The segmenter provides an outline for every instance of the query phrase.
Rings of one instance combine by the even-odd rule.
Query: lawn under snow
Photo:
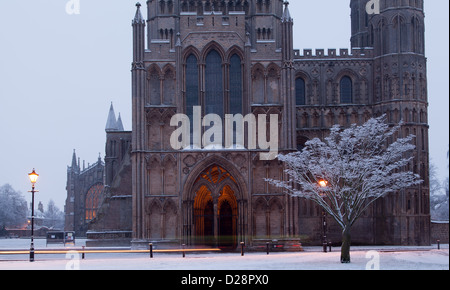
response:
[[[30,269],[43,270],[47,269],[54,270],[60,270],[76,268],[83,270],[218,270],[338,270],[362,270],[379,266],[379,270],[449,270],[449,245],[443,245],[444,249],[438,250],[434,247],[354,247],[351,253],[352,263],[348,264],[341,264],[339,248],[334,248],[332,253],[322,253],[319,247],[306,248],[305,252],[289,253],[272,253],[268,256],[264,253],[245,253],[244,258],[238,253],[207,253],[199,254],[187,253],[186,258],[182,258],[181,254],[167,254],[155,253],[154,258],[150,259],[148,254],[86,254],[86,259],[81,260],[81,255],[76,254],[66,255],[36,255],[35,263],[29,263],[27,255],[7,256],[0,255],[0,270],[26,270]],[[0,240],[0,249],[15,248],[10,246],[26,243],[22,240],[16,243],[12,240]],[[36,248],[45,248],[45,242],[43,247],[36,246]],[[37,245],[43,243],[38,240]]]

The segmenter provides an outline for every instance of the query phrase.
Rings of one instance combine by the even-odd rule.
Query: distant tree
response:
[[[443,185],[444,191],[448,200],[449,197],[449,177],[447,177],[444,181]]]
[[[60,209],[56,206],[54,201],[52,200],[51,199],[47,205],[47,209],[44,213],[44,225],[50,228],[57,228],[62,229],[64,224],[64,213],[60,211]]]
[[[449,176],[443,181],[442,185],[437,186],[436,183],[440,183],[435,176],[433,179],[433,175],[438,175],[432,170],[432,166],[430,166],[430,198],[431,216],[433,220],[449,220]],[[449,157],[449,153],[447,153],[447,160]]]
[[[442,186],[441,182],[439,179],[437,172],[437,168],[434,163],[430,162],[429,171],[430,192],[430,195],[439,195],[441,194]]]
[[[39,201],[37,210],[41,212],[43,215],[44,211],[44,207],[42,202],[40,201]]]
[[[448,177],[444,180],[443,187],[447,197],[448,200],[449,196],[449,176],[446,176]],[[450,150],[448,150],[447,155],[447,160],[449,163],[450,152]],[[448,170],[449,168],[449,164],[447,166]],[[447,172],[448,174],[448,171]]]
[[[0,228],[11,227],[20,227],[26,223],[27,209],[27,203],[23,196],[22,196],[20,192],[14,190],[11,185],[7,184],[0,187]]]
[[[448,220],[449,215],[448,210],[448,177],[442,184],[438,177],[437,172],[436,166],[432,163],[430,163],[429,173],[430,179],[430,204],[431,218],[434,220]]]
[[[346,130],[337,125],[332,128],[329,136],[323,141],[317,138],[307,142],[305,147],[302,151],[278,156],[279,160],[286,164],[286,175],[289,181],[283,181],[267,179],[271,184],[285,189],[291,195],[312,200],[325,210],[338,223],[342,230],[341,263],[350,263],[351,228],[368,207],[378,199],[392,193],[396,193],[405,188],[422,182],[419,176],[406,170],[408,164],[413,158],[411,152],[415,147],[412,143],[413,135],[394,141],[394,137],[400,128],[400,124],[392,128],[386,124],[385,116],[374,118],[361,126],[353,125]]]

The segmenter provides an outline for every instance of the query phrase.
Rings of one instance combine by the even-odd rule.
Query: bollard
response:
[[[184,259],[185,257],[185,246],[187,245],[183,244],[182,245],[182,250],[183,248],[182,255]]]
[[[329,248],[329,250],[330,254],[332,250],[331,251],[332,247],[332,243],[330,242],[328,242]]]
[[[323,252],[326,253],[327,253],[327,243],[325,240],[323,243]]]
[[[153,258],[153,245],[154,244],[150,243],[149,244],[150,258]]]
[[[243,242],[240,243],[241,247],[241,256],[244,256],[244,247],[245,243]]]
[[[85,258],[85,246],[82,246],[82,260],[86,259]]]
[[[268,241],[266,244],[266,250],[268,256],[270,252],[270,244]]]
[[[440,250],[440,240],[437,240],[438,250]]]

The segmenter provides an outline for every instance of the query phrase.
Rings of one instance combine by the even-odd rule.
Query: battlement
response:
[[[328,53],[325,55],[325,49],[316,49],[314,54],[312,49],[304,49],[302,54],[300,50],[294,50],[294,59],[300,59],[323,58],[373,58],[373,48],[369,47],[365,47],[363,48],[352,48],[351,50],[347,49],[339,49],[339,54],[337,54],[337,49],[328,49]]]

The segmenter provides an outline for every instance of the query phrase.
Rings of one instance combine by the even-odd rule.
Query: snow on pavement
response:
[[[52,255],[36,255],[35,263],[29,263],[27,255],[0,255],[0,270],[62,270],[69,269],[92,270],[362,270],[369,269],[392,270],[449,270],[449,245],[442,245],[442,250],[437,250],[437,245],[429,247],[410,247],[392,246],[378,247],[374,246],[360,247],[353,247],[351,252],[352,264],[340,264],[340,248],[333,248],[332,253],[321,253],[321,247],[306,247],[305,252],[287,253],[245,253],[244,258],[238,253],[203,253],[199,254],[187,253],[185,258],[181,258],[181,253],[171,254],[155,253],[153,259],[149,259],[149,254],[143,253],[98,254],[86,253],[86,259],[81,259],[81,254],[75,253]],[[26,239],[0,239],[0,251],[6,249],[29,249],[30,241]],[[78,240],[75,246],[67,245],[66,250],[75,250],[86,244],[84,240]],[[45,240],[36,239],[35,244],[35,249],[46,249]],[[64,245],[49,245],[49,248],[64,249]]]
[[[363,270],[367,269],[394,270],[449,270],[449,253],[448,244],[441,250],[427,248],[423,250],[404,247],[375,247],[357,248],[351,253],[352,264],[340,264],[340,253],[338,248],[334,248],[332,253],[323,253],[316,248],[308,249],[304,252],[290,253],[272,253],[268,255],[264,253],[245,253],[244,258],[238,253],[205,253],[199,254],[187,253],[186,258],[182,258],[180,254],[169,254],[155,253],[154,258],[150,259],[148,254],[86,254],[86,259],[82,260],[81,255],[76,253],[65,255],[52,256],[36,255],[36,261],[32,263],[28,262],[27,256],[22,255],[15,260],[10,257],[8,261],[0,254],[0,270],[62,270],[69,269],[92,270],[232,270]]]

